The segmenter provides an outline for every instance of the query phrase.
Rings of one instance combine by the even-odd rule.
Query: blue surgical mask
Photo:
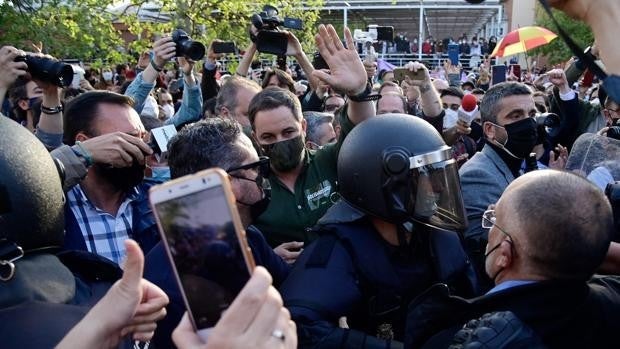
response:
[[[171,178],[170,168],[167,166],[164,166],[160,167],[151,167],[152,174],[151,179],[163,182],[170,180]]]

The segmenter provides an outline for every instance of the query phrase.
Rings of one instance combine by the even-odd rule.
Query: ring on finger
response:
[[[271,334],[271,336],[276,338],[283,342],[284,342],[286,338],[283,332],[284,331],[278,330],[280,329],[275,329]]]

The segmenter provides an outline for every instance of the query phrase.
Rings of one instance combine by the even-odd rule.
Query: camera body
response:
[[[612,139],[620,140],[620,126],[611,126],[606,133],[607,137],[614,138]]]
[[[615,181],[617,182],[607,184],[605,190],[605,194],[609,201],[611,205],[614,219],[614,225],[616,229],[616,233],[613,241],[617,241],[620,237],[620,181]]]
[[[176,29],[172,34],[172,38],[176,46],[176,57],[185,57],[189,58],[194,61],[198,61],[204,57],[206,50],[205,46],[200,42],[192,40],[188,34],[184,30],[180,29]]]
[[[539,131],[543,130],[547,134],[551,137],[555,137],[559,134],[560,130],[561,119],[560,116],[554,113],[536,113],[535,119],[539,128]]]
[[[250,30],[250,37],[252,41],[256,43],[258,52],[274,54],[283,57],[286,53],[288,42],[288,37],[285,33],[280,31],[280,27],[299,30],[303,29],[303,24],[301,19],[291,18],[285,17],[283,21],[278,15],[278,11],[276,7],[269,5],[265,5],[262,12],[252,15],[251,20],[251,24],[259,31],[254,35]]]
[[[70,65],[51,58],[31,55],[23,55],[15,58],[14,62],[25,62],[28,67],[28,71],[33,78],[39,80],[53,84],[59,87],[66,87],[71,85],[73,80],[74,74],[73,67]]]

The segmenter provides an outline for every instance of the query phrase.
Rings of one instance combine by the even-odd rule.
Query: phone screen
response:
[[[496,65],[492,67],[492,84],[494,85],[506,81],[506,75],[507,67],[504,65]]]
[[[183,196],[158,203],[155,206],[169,251],[186,299],[188,308],[197,330],[215,326],[222,313],[229,306],[248,280],[250,276],[234,226],[225,194],[222,186],[218,185]]]

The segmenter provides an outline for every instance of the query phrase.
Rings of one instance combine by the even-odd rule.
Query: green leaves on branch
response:
[[[572,38],[577,44],[584,48],[591,45],[594,39],[591,29],[585,23],[573,19],[567,16],[562,12],[553,9],[554,16],[562,27]],[[561,38],[559,37],[548,44],[530,51],[528,55],[533,56],[540,54],[546,56],[551,64],[555,64],[567,61],[573,56],[572,52]],[[541,8],[538,8],[536,18],[536,25],[546,28],[558,34],[558,31],[551,19]]]
[[[2,45],[9,44],[25,50],[32,51],[31,43],[43,42],[44,52],[59,58],[76,58],[86,61],[112,64],[135,60],[140,53],[151,49],[153,36],[169,33],[176,28],[183,28],[196,40],[202,41],[206,44],[216,38],[228,41],[235,41],[240,48],[245,48],[249,42],[248,30],[251,15],[260,11],[265,3],[279,7],[281,17],[291,17],[303,19],[304,30],[295,32],[305,50],[310,53],[314,50],[314,36],[319,14],[318,10],[309,10],[321,6],[325,0],[297,1],[284,1],[280,3],[266,0],[260,0],[250,3],[243,0],[221,0],[217,1],[191,0],[182,0],[154,2],[131,0],[125,10],[112,13],[111,8],[119,8],[118,2],[110,0],[6,0],[0,3],[0,41]],[[141,15],[148,14],[161,14],[171,20],[164,22],[145,21]]]

